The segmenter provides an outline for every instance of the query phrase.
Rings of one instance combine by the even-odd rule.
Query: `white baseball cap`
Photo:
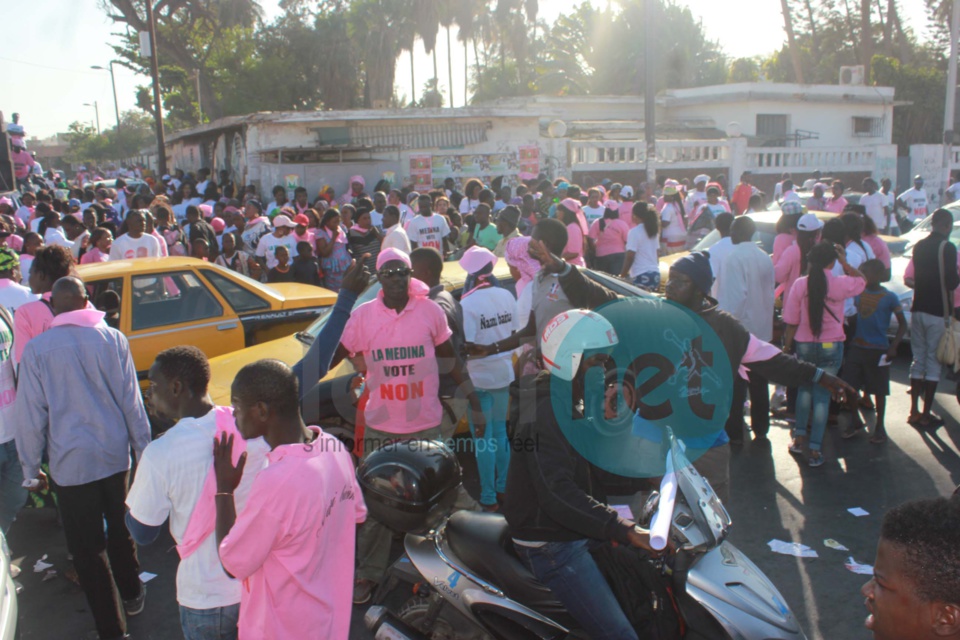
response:
[[[288,216],[281,214],[276,216],[273,220],[273,225],[275,228],[282,227],[294,228],[297,226],[295,222],[291,220]]]
[[[823,221],[818,218],[814,213],[806,213],[799,220],[797,226],[798,229],[804,231],[816,231],[822,229],[824,225]]]
[[[701,175],[697,175],[694,179],[694,184],[698,184],[702,182],[706,183],[710,182],[710,176],[709,176],[705,174],[699,174]]]
[[[633,188],[629,185],[624,185],[621,189],[620,193],[622,197],[627,198],[633,197],[634,193]]]

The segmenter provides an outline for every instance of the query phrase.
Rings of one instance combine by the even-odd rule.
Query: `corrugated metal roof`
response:
[[[412,149],[456,147],[476,144],[486,141],[486,132],[492,126],[490,122],[476,123],[458,123],[452,122],[441,124],[389,125],[359,126],[350,128],[350,141],[353,146],[366,147],[390,147]]]

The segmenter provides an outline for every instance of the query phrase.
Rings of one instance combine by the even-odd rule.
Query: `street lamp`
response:
[[[86,106],[90,106],[94,107],[96,114],[96,121],[98,136],[101,132],[100,129],[99,112],[97,100],[92,103],[82,103]]]
[[[110,72],[115,109],[115,113],[117,124],[117,130],[120,131],[120,119],[118,106],[117,93],[115,82],[114,68],[113,70],[114,61],[111,60],[109,64],[109,69],[98,65],[91,66],[91,69],[98,70],[105,70]]]

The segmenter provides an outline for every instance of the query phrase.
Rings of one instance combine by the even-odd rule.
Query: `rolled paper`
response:
[[[660,485],[660,498],[657,511],[652,520],[650,532],[650,541],[653,548],[658,551],[662,550],[667,546],[672,522],[677,490],[677,480],[673,465],[672,454],[668,454],[666,462],[666,469]]]

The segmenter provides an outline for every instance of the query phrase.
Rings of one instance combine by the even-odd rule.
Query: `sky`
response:
[[[0,109],[8,121],[12,112],[19,112],[28,136],[44,138],[65,130],[72,121],[81,121],[95,125],[97,104],[101,129],[117,125],[109,72],[90,69],[96,65],[106,67],[115,54],[109,44],[118,40],[110,35],[117,30],[96,0],[42,0],[30,6],[28,20],[18,21],[17,46],[0,49]],[[708,0],[676,0],[679,4],[688,6],[703,22],[708,37],[717,40],[728,55],[738,57],[767,54],[780,48],[785,40],[779,0],[735,0],[750,8],[748,13],[731,10],[731,4]],[[149,76],[140,76],[125,68],[114,65],[120,112],[135,108],[136,86],[149,84]],[[464,104],[464,49],[451,32],[453,79],[453,107]],[[420,97],[424,82],[432,76],[432,59],[420,45],[414,55],[416,97]],[[922,32],[926,23],[922,0],[899,0],[903,17],[917,32]],[[441,88],[449,105],[446,35],[442,30],[438,39],[438,72]],[[409,53],[403,53],[397,61],[397,95],[411,97]],[[576,4],[576,0],[540,0],[540,15],[549,22]],[[24,15],[24,0],[0,0],[0,15]],[[278,0],[260,0],[268,20],[280,12]],[[606,0],[591,0],[602,5]]]

